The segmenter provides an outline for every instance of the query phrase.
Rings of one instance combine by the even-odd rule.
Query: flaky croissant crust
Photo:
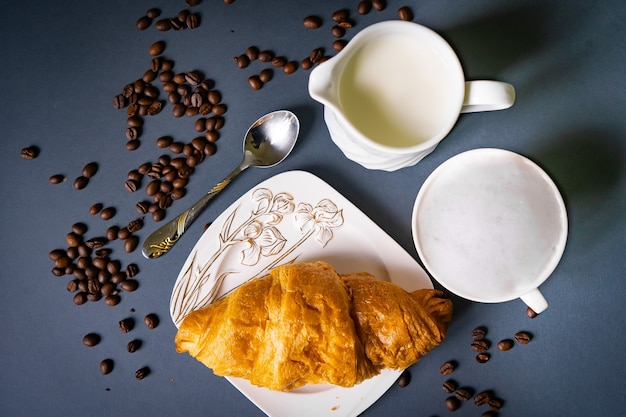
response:
[[[177,352],[187,352],[208,367],[217,375],[246,378],[253,384],[274,390],[287,391],[308,384],[328,383],[345,387],[351,387],[377,374],[384,368],[403,369],[414,363],[443,340],[452,315],[452,303],[438,290],[420,290],[410,293],[391,283],[379,280],[366,272],[339,276],[327,262],[287,264],[273,269],[268,276],[252,280],[242,285],[226,297],[186,316],[177,333],[175,340]]]

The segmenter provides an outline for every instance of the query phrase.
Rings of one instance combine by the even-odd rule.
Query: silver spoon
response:
[[[298,118],[291,112],[286,110],[272,112],[258,119],[248,130],[244,138],[243,147],[243,159],[240,165],[187,210],[152,233],[143,243],[142,252],[146,258],[157,258],[168,252],[179,239],[206,206],[213,197],[229,185],[232,180],[240,173],[249,167],[270,167],[279,163],[287,157],[295,145],[300,126]]]

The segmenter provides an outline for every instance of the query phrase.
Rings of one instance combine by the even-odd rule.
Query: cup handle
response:
[[[460,113],[467,113],[499,110],[506,109],[512,106],[515,100],[515,88],[510,84],[497,81],[481,80],[476,81],[465,81],[465,96],[462,108]]]
[[[520,297],[522,301],[536,313],[538,314],[544,311],[549,306],[546,300],[538,289],[534,289]]]

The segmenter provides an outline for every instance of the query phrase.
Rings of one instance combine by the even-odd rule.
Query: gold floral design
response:
[[[312,237],[324,248],[333,237],[333,230],[344,223],[343,212],[330,199],[323,199],[314,206],[307,203],[299,203],[296,209],[292,194],[284,192],[275,195],[268,188],[258,188],[253,191],[251,197],[253,208],[248,217],[235,227],[235,222],[241,206],[237,207],[227,217],[218,236],[219,246],[206,262],[198,264],[196,251],[174,288],[171,299],[173,320],[178,325],[187,314],[214,301],[224,280],[235,271],[226,271],[216,276],[212,268],[219,264],[218,260],[229,250],[241,246],[239,257],[240,264],[247,267],[256,266],[262,259],[277,257],[249,278],[260,277],[279,264],[294,262],[300,254],[297,250]],[[287,246],[288,241],[279,228],[287,216],[291,216],[302,235],[292,246]],[[206,289],[206,294],[200,297]],[[285,260],[292,255],[291,259]]]

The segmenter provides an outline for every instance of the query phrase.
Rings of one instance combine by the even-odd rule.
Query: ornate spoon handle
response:
[[[168,252],[208,204],[211,199],[230,184],[233,179],[240,173],[250,165],[242,163],[226,177],[220,182],[214,186],[211,190],[188,209],[183,212],[178,216],[155,231],[145,239],[142,248],[143,255],[147,258],[157,258]]]

